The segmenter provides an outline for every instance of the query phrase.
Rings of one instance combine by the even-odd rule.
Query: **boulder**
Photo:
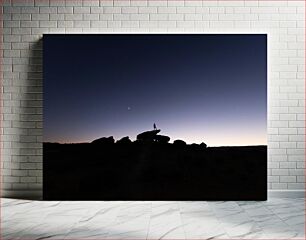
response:
[[[121,138],[120,140],[116,141],[116,144],[128,144],[132,142],[129,138],[128,136]]]
[[[162,143],[168,143],[170,141],[170,137],[162,135],[156,135],[154,140],[157,142]]]
[[[207,148],[207,143],[206,145],[203,141],[200,145],[200,147],[205,148]]]
[[[137,135],[137,140],[144,141],[154,141],[156,136],[161,130],[151,130],[153,131],[148,131],[141,133]]]
[[[95,140],[90,143],[97,144],[114,144],[115,141],[114,140],[113,136],[109,136],[111,137],[103,137]]]
[[[186,146],[186,142],[182,140],[175,140],[173,143],[174,145],[179,146]]]

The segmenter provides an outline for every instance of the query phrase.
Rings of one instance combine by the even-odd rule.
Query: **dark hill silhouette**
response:
[[[187,144],[181,140],[175,140],[173,144],[169,143],[169,137],[158,134],[161,130],[153,130],[139,134],[136,141],[132,142],[127,136],[115,142],[113,137],[102,137],[90,143],[70,144],[44,143],[44,184],[44,199],[49,200],[266,200],[267,194],[267,146],[209,147],[204,143],[200,144]]]

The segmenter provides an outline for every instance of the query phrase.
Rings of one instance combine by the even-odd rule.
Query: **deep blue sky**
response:
[[[257,145],[266,144],[267,98],[267,50],[266,35],[262,34],[251,35],[245,34],[210,34],[204,35],[156,34],[116,35],[44,35],[44,141],[59,142],[88,142],[103,136],[112,136],[116,139],[129,135],[133,141],[138,133],[152,129],[155,122],[161,133],[170,136],[171,140],[182,139],[189,143],[205,141],[209,146],[232,145]]]

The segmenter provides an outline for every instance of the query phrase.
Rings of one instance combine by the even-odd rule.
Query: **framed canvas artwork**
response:
[[[43,157],[43,197],[48,200],[265,200],[267,196],[267,34],[261,34],[66,34],[45,34],[43,39],[44,130]]]

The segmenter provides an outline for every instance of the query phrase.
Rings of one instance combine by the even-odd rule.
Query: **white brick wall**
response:
[[[268,116],[269,166],[268,173],[269,189],[296,190],[305,188],[305,78],[305,10],[304,1],[251,1],[235,1],[167,0],[82,0],[3,0],[3,37],[2,52],[3,56],[2,73],[2,99],[3,107],[1,112],[2,122],[2,155],[1,159],[2,179],[2,186],[4,195],[11,195],[20,190],[42,190],[42,44],[40,40],[43,33],[83,33],[126,32],[182,32],[225,33],[236,32],[269,33],[269,47]]]

